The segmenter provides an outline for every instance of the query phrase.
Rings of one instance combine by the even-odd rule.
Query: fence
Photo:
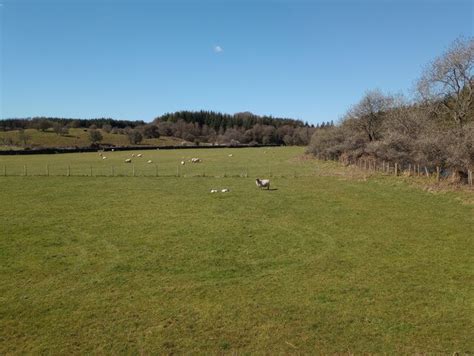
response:
[[[100,177],[179,177],[183,178],[190,177],[205,177],[224,178],[229,177],[238,178],[275,177],[285,178],[286,177],[297,177],[310,176],[309,172],[305,172],[286,169],[282,170],[277,166],[245,166],[210,167],[203,165],[190,165],[152,164],[144,165],[126,164],[101,166],[95,165],[73,164],[61,165],[47,164],[43,165],[39,164],[4,164],[0,166],[0,177]]]
[[[393,162],[371,158],[364,158],[354,159],[344,158],[340,157],[339,161],[347,165],[352,165],[366,171],[379,172],[386,174],[392,174],[396,176],[400,175],[409,176],[417,176],[434,177],[438,183],[442,179],[446,179],[454,172],[440,167],[438,166],[430,167],[414,163],[403,163]],[[461,175],[460,180],[472,186],[473,184],[473,173],[472,169],[468,169],[465,177]]]

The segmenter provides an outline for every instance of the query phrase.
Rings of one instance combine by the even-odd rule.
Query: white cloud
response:
[[[223,48],[221,46],[217,45],[213,47],[213,49],[215,53],[219,53],[223,52]]]

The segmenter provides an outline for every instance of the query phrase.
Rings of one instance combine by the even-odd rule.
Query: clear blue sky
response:
[[[84,1],[74,0],[52,1],[0,0],[1,42],[1,90],[0,117],[54,116],[59,117],[107,117],[149,121],[161,114],[178,110],[213,110],[231,113],[242,111],[297,118],[314,123],[337,119],[369,89],[379,88],[384,91],[409,93],[423,66],[442,52],[457,36],[473,36],[473,0],[395,1],[289,1]]]

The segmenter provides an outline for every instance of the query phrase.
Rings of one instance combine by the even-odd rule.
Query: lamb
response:
[[[261,188],[262,188],[266,187],[268,191],[270,188],[270,180],[266,179],[261,179],[257,178],[256,181],[256,185]]]
[[[225,188],[220,191],[223,193],[229,192],[229,189]]]
[[[152,163],[152,160],[148,160],[147,163],[150,164]]]
[[[129,158],[130,159],[125,159],[125,163],[131,163],[131,159]]]
[[[181,163],[180,161],[181,165],[185,165],[185,161],[181,161]]]
[[[211,189],[210,193],[211,192],[212,193],[216,193],[219,191],[216,189]]]
[[[104,160],[108,158],[106,156],[102,156],[103,161]]]
[[[228,157],[233,157],[233,154],[229,154]]]

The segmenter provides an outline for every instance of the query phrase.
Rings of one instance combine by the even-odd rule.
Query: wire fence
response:
[[[97,177],[179,177],[183,178],[190,177],[207,177],[224,178],[228,177],[239,178],[278,177],[301,177],[314,175],[309,171],[303,171],[283,169],[283,170],[270,166],[266,167],[262,166],[242,167],[237,166],[219,167],[207,167],[203,165],[196,165],[192,167],[179,165],[168,165],[150,164],[145,166],[132,164],[110,165],[105,166],[89,165],[76,165],[72,164],[64,165],[55,165],[51,164],[41,165],[36,164],[12,165],[4,164],[0,166],[0,177]]]

